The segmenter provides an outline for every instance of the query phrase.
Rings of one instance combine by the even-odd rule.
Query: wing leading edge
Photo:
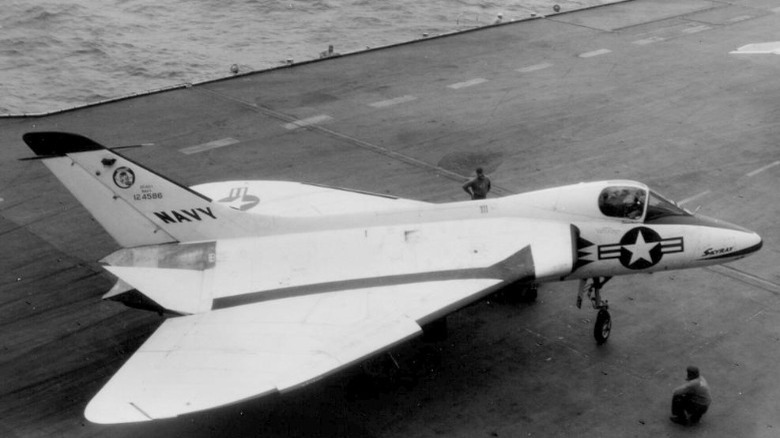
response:
[[[192,189],[234,209],[256,214],[272,215],[280,217],[316,217],[329,215],[416,208],[430,204],[424,202],[367,192],[320,185],[280,181],[225,181],[227,182],[210,183],[193,186]]]

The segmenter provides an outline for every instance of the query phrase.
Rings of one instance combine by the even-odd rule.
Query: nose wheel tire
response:
[[[598,345],[600,345],[606,342],[610,334],[611,328],[611,316],[609,312],[605,309],[600,309],[597,316],[594,328],[594,337]]]

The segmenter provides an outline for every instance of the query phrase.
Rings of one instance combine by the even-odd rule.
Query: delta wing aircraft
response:
[[[421,334],[423,328],[452,312],[509,285],[580,279],[578,306],[586,295],[598,313],[594,333],[599,344],[608,338],[612,322],[599,290],[611,276],[706,266],[736,260],[760,249],[763,240],[754,232],[686,211],[640,183],[626,180],[583,183],[493,199],[438,204],[292,182],[232,181],[184,187],[83,136],[57,132],[26,133],[22,139],[122,247],[101,261],[119,281],[103,298],[140,295],[155,309],[177,315],[167,319],[86,406],[85,417],[95,423],[123,423],[168,418],[298,388]]]

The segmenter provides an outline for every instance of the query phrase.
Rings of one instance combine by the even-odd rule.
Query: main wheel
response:
[[[609,312],[605,309],[600,309],[598,313],[594,328],[594,337],[598,344],[600,345],[606,342],[610,334],[611,328],[611,316]]]

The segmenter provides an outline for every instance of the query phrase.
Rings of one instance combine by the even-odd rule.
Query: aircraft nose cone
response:
[[[756,233],[750,233],[745,239],[745,254],[749,254],[757,251],[761,249],[763,245],[763,241],[761,237]]]
[[[741,258],[758,251],[763,245],[763,240],[757,233],[751,232],[745,232],[741,234],[737,240],[736,252],[729,255],[732,257]]]
[[[720,262],[739,259],[751,254],[761,249],[763,245],[762,238],[756,233],[748,229],[724,221],[697,215],[696,217],[700,224],[713,230],[707,249],[704,250],[704,259],[714,261]]]

